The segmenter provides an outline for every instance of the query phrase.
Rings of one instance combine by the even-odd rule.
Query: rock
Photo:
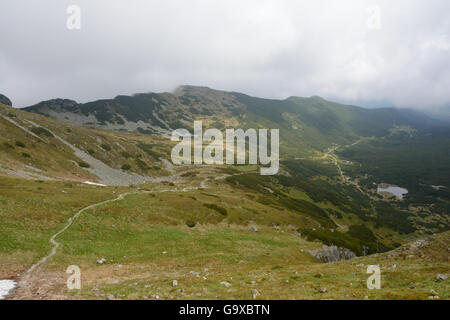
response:
[[[326,293],[327,291],[327,289],[325,288],[321,288],[320,291],[320,293]]]
[[[249,228],[249,230],[254,232],[258,232],[258,228],[255,226],[253,226]]]
[[[173,280],[172,282],[172,286],[175,287],[179,286],[178,285],[178,281],[177,280]]]
[[[432,288],[429,292],[431,293],[429,294],[435,295],[439,294],[434,290]]]
[[[251,289],[251,291],[253,299],[257,298],[256,297],[260,295],[257,289]]]
[[[364,296],[363,300],[369,300],[369,297],[368,296]]]
[[[106,262],[107,260],[104,258],[102,258],[98,260],[97,261],[98,264],[102,264]]]
[[[429,296],[428,299],[433,300],[437,300],[441,298],[438,296]]]
[[[436,277],[436,281],[446,281],[448,279],[448,275],[444,274],[437,274]]]
[[[229,282],[223,281],[219,283],[221,284],[228,288],[232,286],[231,285]]]
[[[4,95],[2,94],[0,94],[0,103],[8,106],[12,106],[12,103],[10,99]]]
[[[414,282],[410,282],[408,286],[409,286],[410,289],[415,289],[415,283]]]
[[[107,298],[109,300],[114,300],[114,296],[112,295],[108,295]]]
[[[314,257],[322,262],[328,262],[326,263],[345,260],[348,260],[356,257],[356,254],[351,251],[348,249],[335,246],[328,246],[324,245],[321,249],[313,250],[309,250],[308,253]]]
[[[163,256],[164,255],[168,253],[165,251],[162,252]]]
[[[188,272],[192,275],[197,276],[197,278],[200,274],[199,273],[194,271],[193,271]]]

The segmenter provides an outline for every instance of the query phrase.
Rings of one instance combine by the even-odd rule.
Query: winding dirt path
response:
[[[86,211],[105,204],[123,200],[126,196],[138,194],[153,193],[178,192],[185,192],[195,190],[202,188],[207,188],[206,183],[213,179],[206,178],[200,182],[199,186],[184,187],[183,189],[177,189],[149,190],[132,192],[121,194],[116,198],[107,200],[90,205],[80,210],[68,220],[66,225],[52,236],[49,241],[53,246],[50,253],[34,264],[26,271],[19,283],[21,286],[25,286],[29,284],[32,275],[34,271],[45,263],[49,259],[55,255],[60,245],[60,243],[56,241],[56,238],[70,228],[74,222],[82,213]],[[217,177],[213,180],[218,180],[223,179],[227,177],[227,175]]]
[[[360,139],[348,145],[343,146],[337,145],[331,147],[325,152],[320,156],[316,157],[298,158],[294,158],[297,160],[323,160],[330,157],[332,163],[335,165],[338,170],[338,172],[343,183],[353,185],[360,192],[370,197],[372,197],[364,191],[356,181],[350,181],[346,179],[343,171],[341,166],[340,166],[338,157],[336,156],[335,152],[340,149],[345,149],[356,145],[363,141],[363,138]]]
[[[140,193],[143,192],[133,192],[131,193],[120,194],[117,198],[104,201],[90,205],[78,211],[75,215],[68,219],[68,223],[60,230],[51,237],[49,241],[53,246],[51,252],[29,268],[26,272],[22,278],[21,283],[26,284],[29,280],[34,270],[35,270],[49,259],[55,255],[60,245],[60,243],[55,240],[59,235],[66,231],[81,214],[86,211],[96,207],[104,204],[122,200],[128,195]]]

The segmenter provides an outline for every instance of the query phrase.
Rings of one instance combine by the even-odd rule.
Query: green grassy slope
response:
[[[19,172],[26,171],[25,176],[34,177],[43,177],[65,179],[82,181],[89,180],[93,181],[97,180],[96,176],[86,170],[89,166],[81,159],[76,156],[71,148],[59,140],[55,134],[81,150],[110,167],[118,170],[125,169],[129,172],[154,175],[166,174],[159,163],[159,155],[166,158],[171,146],[166,143],[162,144],[158,137],[147,137],[138,141],[136,135],[118,132],[88,129],[58,121],[39,115],[0,105],[0,164],[4,170],[0,171],[6,173],[13,171]]]
[[[57,239],[62,245],[55,256],[34,274],[36,278],[45,277],[45,286],[31,288],[26,298],[151,299],[251,299],[257,289],[256,299],[362,299],[366,296],[370,299],[427,299],[431,295],[447,300],[450,293],[446,284],[435,280],[436,274],[448,272],[448,233],[431,237],[420,248],[414,244],[403,246],[391,252],[326,264],[316,261],[307,251],[321,248],[322,243],[308,241],[297,227],[315,226],[306,214],[303,221],[295,210],[258,202],[258,192],[247,187],[244,193],[229,183],[225,184],[220,181],[209,182],[203,190],[179,191],[188,186],[196,186],[214,171],[196,171],[184,179],[178,180],[173,184],[147,184],[140,189],[148,192],[129,196],[123,200],[92,209],[83,213],[68,230]],[[94,202],[112,198],[112,188],[78,185],[69,186],[59,182],[27,182],[7,178],[0,183],[0,224],[7,227],[0,229],[0,277],[14,277],[50,250],[49,236],[63,225],[64,221],[78,209]],[[69,291],[65,286],[67,265],[79,265],[82,272],[82,290]],[[368,290],[366,286],[366,265],[377,265],[381,266],[382,286],[380,290]],[[206,205],[213,204],[226,210],[226,216]],[[193,219],[197,225],[189,227],[185,221]],[[20,220],[16,219],[19,203],[21,210]],[[248,227],[258,225],[257,233]],[[117,192],[128,192],[128,188],[122,188]],[[106,260],[101,265],[97,261],[102,258]],[[370,242],[370,234],[363,237]],[[177,280],[178,285],[173,287],[173,280]]]

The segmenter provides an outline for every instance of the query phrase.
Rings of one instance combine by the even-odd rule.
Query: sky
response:
[[[283,99],[290,96],[319,96],[332,100],[366,106],[390,106],[432,110],[450,106],[450,0],[398,0],[392,1],[336,0],[271,0],[127,0],[0,0],[0,92],[10,98],[16,107],[23,107],[54,98],[67,98],[82,102],[114,97],[119,94],[172,91],[179,85],[188,84],[241,92],[260,97]]]

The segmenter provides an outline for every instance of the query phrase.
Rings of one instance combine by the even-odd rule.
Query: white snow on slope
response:
[[[11,280],[0,280],[0,300],[5,298],[4,297],[9,293],[9,291],[13,289],[16,285],[15,281]]]

